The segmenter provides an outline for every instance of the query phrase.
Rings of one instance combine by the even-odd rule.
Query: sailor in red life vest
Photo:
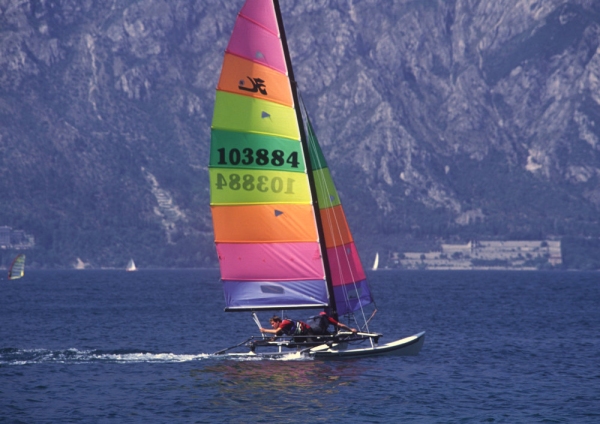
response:
[[[328,330],[329,325],[333,325],[336,329],[337,332],[341,329],[345,329],[353,333],[357,332],[356,328],[352,328],[338,321],[323,311],[319,315],[318,317],[314,317],[312,320],[318,322],[318,325],[313,327],[314,334],[323,335],[330,334]]]
[[[283,322],[279,316],[273,316],[270,320],[273,329],[260,328],[261,333],[270,333],[280,337],[283,334],[290,336],[292,336],[295,342],[301,342],[310,340],[307,336],[314,334],[311,328],[308,324],[301,321],[296,321],[288,319],[283,320]]]

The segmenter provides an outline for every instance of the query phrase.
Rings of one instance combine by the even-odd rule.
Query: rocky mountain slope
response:
[[[594,0],[401,0],[386,2],[371,0],[280,0],[298,82],[340,190],[359,247],[368,255],[377,250],[399,250],[428,240],[490,238],[600,237],[600,3]],[[69,266],[79,258],[93,266],[123,266],[130,255],[142,266],[206,266],[215,264],[208,198],[207,162],[214,92],[225,47],[242,1],[144,0],[5,0],[0,3],[0,222],[35,235],[37,266]]]

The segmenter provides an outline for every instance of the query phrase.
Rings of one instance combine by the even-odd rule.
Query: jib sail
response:
[[[331,274],[332,284],[336,306],[335,312],[339,315],[347,314],[373,302],[371,293],[342,205],[326,161],[318,143],[315,133],[309,120],[307,120],[310,158],[314,175],[319,208],[327,252],[327,257]]]

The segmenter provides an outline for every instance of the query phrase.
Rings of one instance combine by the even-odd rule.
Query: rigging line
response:
[[[322,209],[331,224],[329,227],[329,233],[333,240],[336,240],[336,229],[337,231],[338,240],[343,240],[342,226],[337,218],[337,216],[334,212],[333,206]],[[317,180],[321,189],[321,192],[328,196],[331,202],[331,193],[326,183],[326,179],[321,175]],[[346,256],[346,266],[352,278],[355,279],[355,278],[348,256]],[[342,266],[339,256],[336,251],[336,256],[338,268],[341,272]],[[319,166],[322,167],[323,164],[320,161],[317,155],[315,155]],[[343,213],[343,208],[340,203],[340,207]]]
[[[334,214],[332,208],[326,208],[325,213],[333,224],[335,224],[330,226],[330,234],[334,237],[334,225],[337,230],[341,240],[342,238],[342,234],[340,222],[337,218],[336,214]],[[347,268],[352,279],[352,285],[358,294],[357,278],[355,276],[348,257],[347,255],[345,259]],[[344,298],[347,308],[351,309],[349,301],[348,290],[350,284],[340,286],[344,294]],[[361,303],[360,298],[358,302],[363,320],[365,324],[364,327],[368,329],[369,320],[367,320],[362,302]],[[318,179],[323,193],[330,194],[325,179],[322,177]],[[341,273],[343,266],[337,253],[337,251],[335,256],[338,269]],[[325,165],[320,162],[319,156],[314,154],[315,157],[320,166]],[[311,122],[305,107],[304,108],[307,117],[307,121]],[[316,140],[314,140],[309,147],[313,147],[316,143]],[[343,208],[340,203],[341,210],[343,211]],[[354,313],[350,313],[353,317]],[[301,106],[304,106],[303,101]]]
[[[337,230],[337,234],[339,240],[343,240],[340,222],[338,221],[336,216],[333,212],[333,206],[327,207],[322,210],[328,218],[329,222],[336,225],[328,225],[329,234],[333,240],[336,240],[335,230]],[[320,191],[331,201],[331,193],[326,183],[326,179],[320,174],[315,178],[315,182],[319,184]],[[309,149],[315,152],[314,156],[317,166],[321,169],[325,167],[325,164],[321,163],[319,155],[316,154],[316,148],[314,146],[315,142],[309,137]],[[335,255],[338,269],[341,274],[342,266],[339,256],[336,251]],[[307,122],[310,122],[303,100],[300,95],[302,109],[307,117]],[[346,264],[352,278],[355,279],[348,259],[346,256]]]
[[[328,207],[323,210],[330,224],[328,226],[329,234],[333,240],[336,240],[336,229],[337,231],[338,240],[343,240],[343,236],[340,223],[335,213],[333,213],[333,207]],[[329,201],[331,201],[331,192],[330,192],[325,179],[321,174],[319,177],[315,179],[318,183],[322,193],[329,197]],[[346,256],[346,266],[352,278],[355,279],[349,259]],[[335,255],[338,269],[341,272],[343,265],[340,260],[339,256],[336,251]],[[315,154],[315,160],[320,168],[323,168],[323,164],[320,161],[319,156]],[[314,141],[311,140],[311,146],[315,151],[314,145]],[[340,206],[343,212],[343,207]]]
[[[336,226],[330,225],[329,227],[332,240],[336,240],[336,235],[334,230],[337,230],[337,235],[339,236],[339,240],[343,240],[343,236],[340,223],[335,213],[333,213],[333,206],[322,209],[327,217]],[[321,174],[318,179],[322,193],[326,195],[330,202],[332,197],[326,182],[326,180]],[[309,151],[311,147],[315,152],[314,157],[320,170],[324,168],[326,164],[321,163],[320,157],[316,153],[317,149],[313,146],[317,143],[309,139]],[[300,101],[302,109],[307,118],[306,121],[311,122],[302,97],[299,92]],[[354,277],[349,261],[347,259],[347,265],[352,277]],[[343,213],[343,208],[340,201],[340,206]],[[341,266],[337,268],[341,271]],[[314,131],[312,133],[314,136]]]
[[[336,228],[341,241],[343,240],[341,226],[336,216],[333,212],[333,207],[325,208],[325,212],[331,223],[336,225],[330,225],[330,234],[335,241],[335,235],[334,231]],[[316,149],[314,146],[316,143],[314,131],[308,131],[309,157],[311,148],[315,151],[314,157],[320,170],[324,167],[320,160],[320,156],[316,154]],[[326,194],[331,201],[331,193],[328,188],[324,176],[320,174],[319,178],[315,178],[315,182],[319,184],[322,193]],[[352,280],[352,284],[356,292],[358,293],[357,279],[354,274],[348,255],[345,255],[345,261]],[[299,90],[298,95],[300,102],[300,109],[306,117],[306,123],[312,128],[306,107]],[[350,307],[348,295],[347,284],[343,284],[341,287],[344,293],[344,297],[347,307]],[[368,330],[368,323],[360,297],[358,301],[365,325]],[[342,275],[342,264],[336,250],[335,258],[340,275]],[[343,208],[340,201],[340,206],[343,213]]]
[[[256,313],[254,312],[252,312],[252,315],[253,319],[257,325],[259,329],[259,331],[262,327],[262,326]],[[263,333],[261,333],[263,339],[265,338],[265,334]]]

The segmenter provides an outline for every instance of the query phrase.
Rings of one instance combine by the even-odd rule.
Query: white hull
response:
[[[309,351],[310,355],[316,358],[346,358],[370,356],[382,355],[383,354],[397,356],[413,356],[418,355],[423,345],[425,337],[425,331],[415,335],[389,343],[380,345],[376,344],[367,346],[362,348],[348,348],[347,344],[342,343],[337,345],[335,344],[330,347],[326,345],[317,346]]]
[[[384,344],[380,345],[377,344],[371,345],[369,340],[364,341],[365,347],[355,348],[349,348],[348,343],[341,343],[330,346],[326,344],[300,350],[281,350],[277,352],[270,352],[222,353],[216,355],[227,357],[238,358],[265,358],[272,359],[286,357],[298,356],[298,359],[305,358],[328,359],[341,359],[383,355],[394,356],[414,356],[418,355],[424,343],[425,335],[425,331],[415,335]]]

